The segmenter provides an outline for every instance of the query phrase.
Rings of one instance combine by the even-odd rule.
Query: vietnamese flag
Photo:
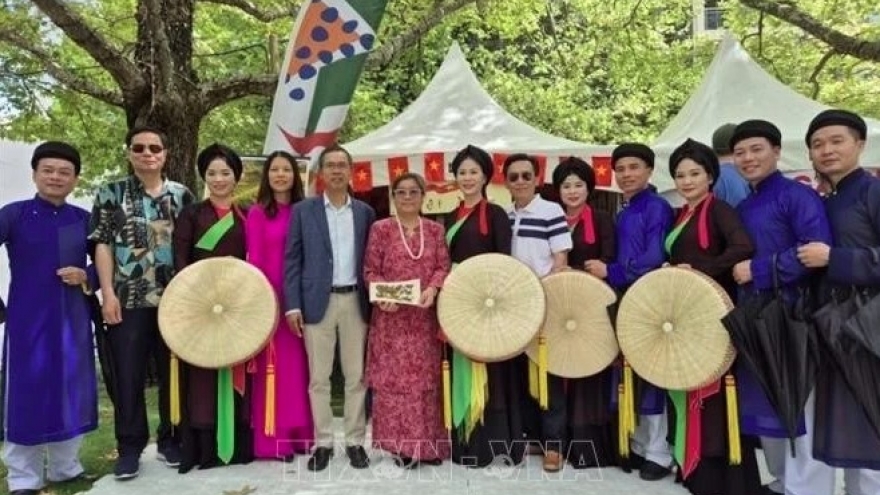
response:
[[[537,181],[538,186],[544,185],[545,181],[545,176],[547,160],[547,157],[543,155],[533,155],[536,160],[538,164]]]
[[[505,179],[503,171],[503,166],[504,162],[508,156],[508,154],[498,153],[493,153],[492,156],[494,167],[494,171],[491,183],[501,184],[505,184]]]
[[[597,187],[611,187],[612,183],[612,177],[613,173],[611,160],[611,156],[592,155],[591,160],[592,165],[595,174]]]
[[[445,158],[443,153],[426,153],[424,156],[424,174],[426,181],[430,183],[435,182],[445,182],[446,178],[444,160]]]
[[[392,157],[388,159],[388,171],[389,185],[398,177],[409,172],[408,158],[404,156],[400,157]]]
[[[373,182],[371,164],[368,160],[365,162],[353,162],[352,185],[355,192],[365,192],[370,191],[373,187]]]

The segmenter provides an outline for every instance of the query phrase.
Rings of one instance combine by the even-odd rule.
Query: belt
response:
[[[331,293],[336,294],[344,294],[354,292],[357,290],[357,285],[348,285],[346,286],[337,286],[331,287]]]

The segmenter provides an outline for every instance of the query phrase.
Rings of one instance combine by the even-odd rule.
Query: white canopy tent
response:
[[[518,152],[524,152],[546,158],[545,181],[549,182],[552,170],[558,164],[560,157],[579,156],[589,161],[592,155],[609,155],[614,146],[590,145],[554,136],[536,129],[521,121],[502,108],[484,89],[472,71],[457,43],[453,43],[439,70],[420,96],[392,121],[367,135],[345,145],[356,161],[370,161],[373,186],[387,185],[396,164],[405,164],[408,171],[425,173],[426,157],[443,153],[443,165],[450,163],[455,153],[469,144],[481,147],[497,157]],[[447,170],[444,178],[453,179]]]
[[[658,158],[653,181],[661,192],[667,192],[675,188],[668,170],[668,157],[675,148],[689,137],[710,145],[714,129],[727,122],[737,123],[749,119],[764,119],[772,122],[780,128],[783,136],[782,157],[780,167],[787,175],[813,175],[804,140],[807,127],[816,114],[829,107],[801,95],[772,76],[750,57],[744,48],[729,34],[722,41],[700,86],[652,145]],[[866,119],[869,129],[868,143],[862,160],[865,166],[880,166],[880,121]]]

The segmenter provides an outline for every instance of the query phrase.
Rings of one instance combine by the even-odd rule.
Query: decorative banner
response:
[[[338,133],[346,117],[350,102],[368,53],[372,49],[385,9],[387,0],[313,0],[303,2],[292,31],[275,95],[263,153],[267,155],[276,150],[285,150],[311,159],[310,171],[315,171],[315,161],[322,150],[336,141]],[[316,173],[309,173],[308,194],[315,192]]]

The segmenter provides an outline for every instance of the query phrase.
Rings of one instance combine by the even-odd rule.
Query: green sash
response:
[[[234,388],[231,368],[225,368],[217,370],[217,445],[218,457],[225,463],[229,464],[234,452]],[[235,225],[233,211],[230,211],[211,226],[201,237],[196,244],[197,248],[213,252],[219,242]]]

